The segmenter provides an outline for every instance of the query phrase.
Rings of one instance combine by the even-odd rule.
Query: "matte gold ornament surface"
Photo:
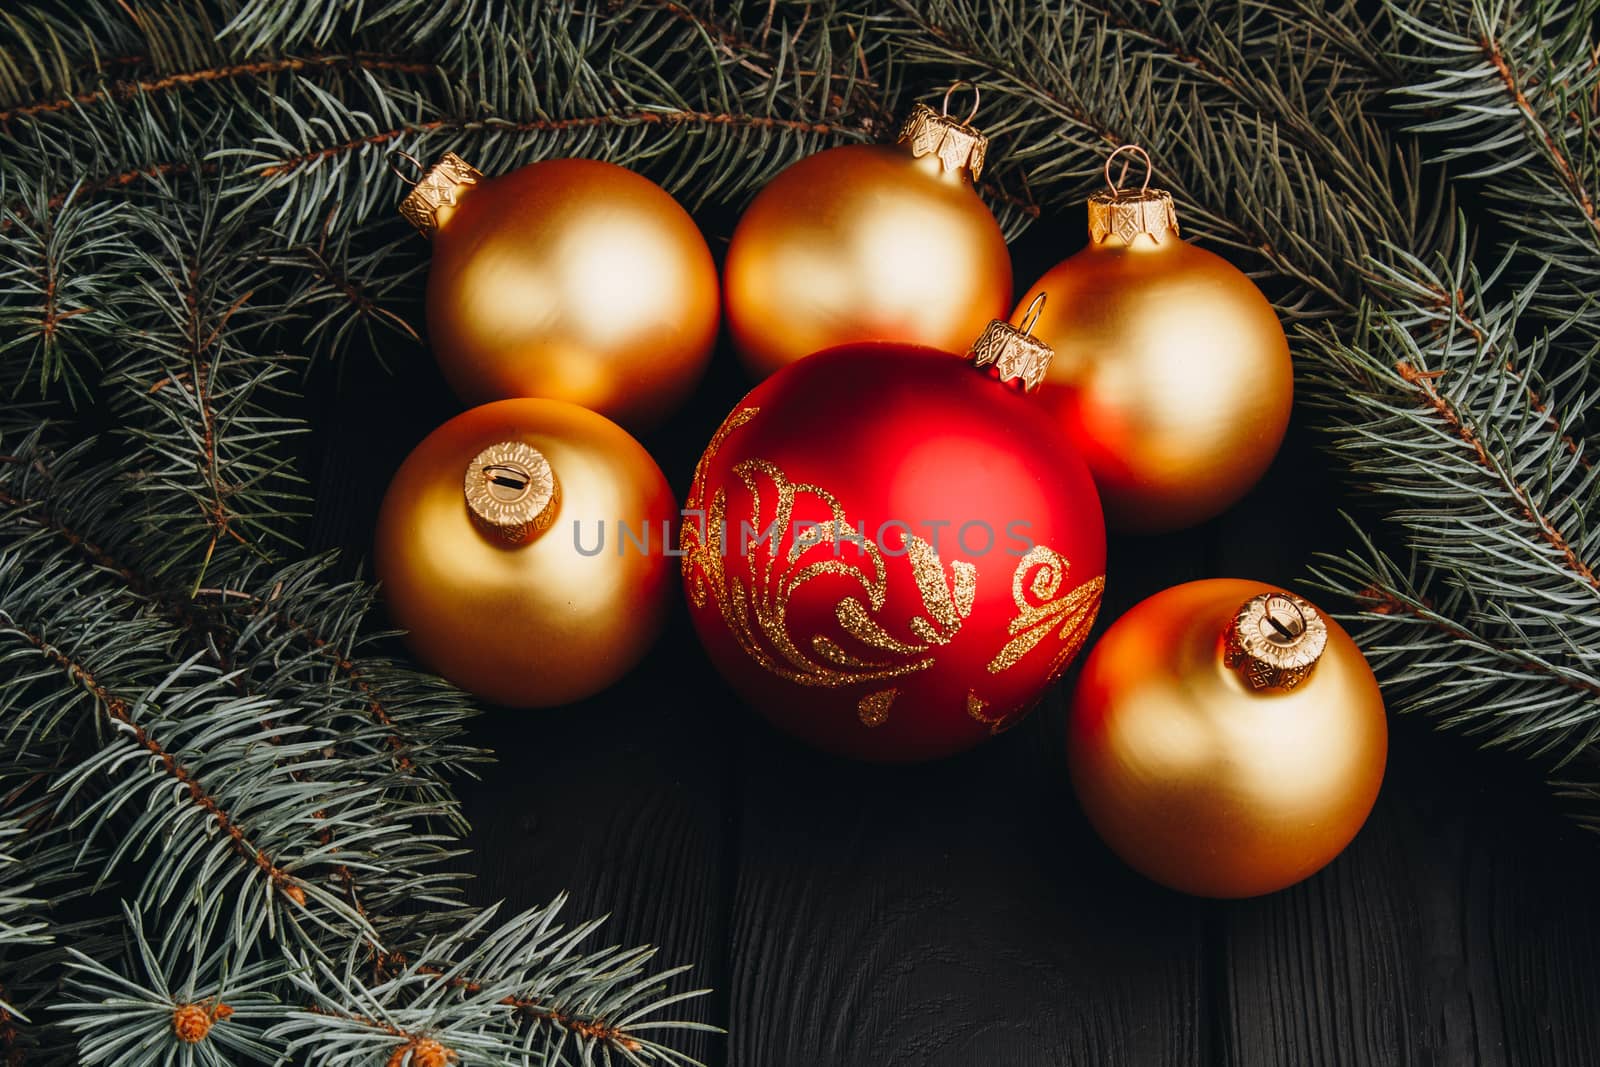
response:
[[[408,218],[421,217],[432,230],[433,254],[426,294],[429,340],[446,379],[465,403],[476,404],[508,397],[541,396],[581,404],[636,430],[655,425],[680,404],[701,378],[717,334],[720,294],[714,261],[695,223],[667,192],[644,177],[622,167],[596,160],[560,159],[531,164],[503,176],[458,181],[449,157],[414,189],[401,208]]]
[[[1091,244],[1047,272],[1023,298],[1051,294],[1033,332],[1057,351],[1039,398],[1052,408],[1092,469],[1111,526],[1129,532],[1156,532],[1182,528],[1220,513],[1250,489],[1271,464],[1287,426],[1293,398],[1293,370],[1286,336],[1273,307],[1252,281],[1227,261],[1180,239],[1170,194],[1149,187],[1098,194],[1090,200]]]
[[[418,445],[394,476],[379,514],[375,547],[376,570],[392,617],[418,659],[456,684],[495,704],[541,708],[583,699],[616,681],[644,655],[659,633],[671,596],[676,560],[667,555],[677,510],[671,491],[650,455],[622,429],[596,413],[557,400],[513,399],[473,408],[446,423]],[[644,548],[621,537],[623,523]]]
[[[923,107],[909,118],[898,145],[843,145],[800,160],[775,177],[746,209],[730,242],[724,273],[726,312],[737,351],[750,374],[757,380],[814,352],[847,343],[885,341],[919,344],[962,354],[990,320],[1007,318],[1012,292],[1010,257],[999,226],[971,184],[984,163],[985,141],[969,125]]]
[[[1086,662],[1075,692],[1068,725],[1069,767],[1083,811],[1105,842],[1131,866],[1166,886],[1206,897],[1244,897],[1275,891],[1304,879],[1331,861],[1357,833],[1374,804],[1387,760],[1387,726],[1381,692],[1364,658],[1344,629],[1293,594],[1253,581],[1214,579],[1181,584],[1142,601],[1106,630]],[[1258,687],[1247,678],[1250,663],[1264,663],[1296,672],[1297,680]],[[1287,604],[1306,610],[1307,626],[1299,632]]]

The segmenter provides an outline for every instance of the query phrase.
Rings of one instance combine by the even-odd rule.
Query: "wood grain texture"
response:
[[[1600,853],[1593,838],[1568,827],[1512,758],[1488,757],[1415,721],[1396,724],[1389,776],[1375,813],[1350,850],[1323,873],[1281,895],[1238,903],[1196,902],[1145,883],[1103,848],[1078,812],[1065,775],[1062,691],[1017,730],[964,757],[921,768],[867,768],[813,755],[769,731],[714,678],[681,615],[642,670],[613,691],[577,707],[546,713],[489,712],[471,730],[500,757],[480,781],[459,783],[472,823],[472,899],[524,907],[572,890],[571,918],[613,912],[607,942],[661,944],[663,962],[696,965],[679,987],[714,985],[716,994],[682,1007],[680,1015],[729,1027],[727,1038],[689,1034],[679,1044],[714,1067],[1224,1067],[1587,1067],[1600,1063]],[[345,572],[358,570],[387,478],[413,444],[457,410],[424,351],[390,353],[391,374],[362,357],[315,387],[311,549],[340,548]],[[1187,534],[1113,541],[1104,624],[1142,597],[1178,581],[1211,576],[1253,577],[1299,587],[1310,554],[1344,541],[1327,461],[1298,428],[1263,487],[1219,520]],[[681,494],[703,441],[744,389],[734,362],[722,351],[688,412],[645,440]],[[1020,282],[1071,250],[1078,220],[1038,226],[1018,249]]]
[[[1022,765],[1039,763],[1034,740],[1023,733],[934,768],[835,767],[770,735],[757,734],[743,781],[739,876],[734,919],[729,1063],[741,1067],[968,1065],[984,1061],[1021,1064],[1193,1064],[1199,1051],[1201,947],[1194,909],[1185,902],[1167,908],[1156,893],[1093,853],[1060,775],[1023,773]]]
[[[1404,1065],[1422,1067],[1590,1064],[1600,1062],[1600,924],[1594,919],[1593,892],[1600,879],[1593,843],[1562,826],[1555,812],[1536,802],[1534,783],[1521,782],[1495,759],[1441,738],[1419,722],[1398,727],[1389,777],[1377,810],[1353,846],[1322,874],[1279,895],[1224,907],[1225,950],[1219,969],[1225,988],[1226,1064],[1276,1063]]]
[[[1065,769],[1062,693],[1011,733],[959,758],[920,767],[850,765],[810,753],[763,729],[752,729],[741,775],[740,866],[732,932],[729,1062],[732,1067],[965,1067],[974,1063],[1158,1067],[1201,1062],[1206,1040],[1202,906],[1142,882],[1100,845],[1076,809]],[[1161,537],[1137,545],[1142,571],[1111,586],[1108,618],[1161,585],[1199,576],[1202,564],[1192,541]],[[1128,553],[1110,564],[1118,575],[1130,575]]]
[[[611,918],[597,936],[602,944],[657,945],[661,967],[690,964],[695,969],[673,981],[674,991],[712,987],[720,994],[673,1006],[670,1017],[721,1026],[725,1011],[719,995],[728,988],[725,961],[732,857],[727,853],[726,810],[731,762],[723,725],[704,708],[683,668],[697,666],[687,647],[672,655],[670,646],[610,694],[575,706],[548,712],[492,712],[479,721],[474,738],[496,750],[498,762],[464,789],[476,878],[467,895],[479,904],[502,900],[513,910],[544,903],[570,891],[569,922],[606,914]],[[671,1039],[674,1046],[711,1063],[720,1057],[721,1037],[687,1031]]]

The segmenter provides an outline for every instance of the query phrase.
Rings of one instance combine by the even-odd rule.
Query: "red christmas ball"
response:
[[[750,392],[718,429],[697,466],[683,525],[683,573],[693,621],[714,665],[740,694],[780,728],[825,751],[867,760],[904,761],[936,758],[967,749],[1020,719],[1080,649],[1098,609],[1104,582],[1105,538],[1101,508],[1088,470],[1046,412],[1017,385],[941,350],[893,344],[856,344],[834,348],[789,365]],[[976,350],[998,330],[1030,342],[1019,330],[996,323]],[[1016,369],[1013,351],[997,365]]]

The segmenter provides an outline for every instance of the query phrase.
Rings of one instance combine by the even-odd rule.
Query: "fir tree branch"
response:
[[[1401,57],[1415,76],[1405,91],[1413,109],[1425,112],[1416,128],[1443,140],[1442,158],[1467,164],[1486,196],[1500,207],[1503,221],[1512,234],[1526,241],[1524,273],[1548,272],[1551,280],[1540,305],[1554,318],[1566,318],[1585,338],[1573,355],[1581,357],[1583,344],[1600,335],[1600,311],[1594,307],[1592,280],[1600,267],[1600,142],[1595,132],[1600,116],[1600,4],[1592,0],[1530,4],[1493,4],[1477,0],[1431,0],[1416,9],[1395,9],[1394,18],[1403,31]]]
[[[83,952],[72,950],[67,982],[68,1000],[61,1004],[68,1026],[84,1035],[78,1047],[79,1063],[142,1067],[182,1062],[213,1067],[231,1067],[240,1055],[260,1063],[270,1059],[274,1052],[262,1039],[262,1023],[280,1010],[269,988],[279,977],[276,960],[240,965],[228,946],[214,947],[203,937],[191,943],[170,937],[153,940],[146,935],[144,915],[133,909],[124,910],[128,939],[122,954],[125,970],[115,968]],[[203,912],[179,910],[175,921],[204,926],[210,917]]]
[[[350,954],[341,970],[318,964],[316,983],[305,977],[299,984],[314,1000],[275,1028],[272,1034],[313,1063],[384,1062],[431,1041],[466,1058],[468,1053],[520,1067],[559,1067],[573,1063],[612,1062],[611,1057],[632,1064],[693,1065],[694,1060],[645,1036],[651,1030],[712,1029],[691,1024],[653,1021],[656,1012],[700,992],[663,995],[663,984],[681,971],[643,977],[651,950],[583,949],[598,924],[586,922],[568,931],[555,923],[564,901],[525,912],[492,929],[493,909],[419,948],[411,958],[399,952],[379,957],[376,980],[368,985],[357,976],[358,954]],[[340,1029],[332,1042],[321,1038],[331,1021]]]
[[[1556,522],[1534,497],[1530,490],[1491,453],[1474,421],[1463,414],[1451,400],[1441,393],[1436,383],[1450,372],[1421,370],[1403,359],[1395,363],[1395,372],[1417,391],[1445,429],[1460,439],[1470,450],[1477,464],[1520,508],[1521,516],[1535,527],[1535,537],[1546,543],[1557,555],[1566,568],[1580,581],[1600,592],[1600,582],[1589,563],[1579,558],[1570,540],[1557,526]],[[1570,443],[1570,435],[1561,435],[1562,444]]]
[[[185,796],[213,821],[239,856],[259,869],[276,890],[302,908],[307,902],[307,896],[299,880],[277,865],[265,851],[250,841],[238,823],[204,787],[189,769],[138,724],[127,700],[107,689],[81,661],[35,632],[21,625],[14,619],[1,615],[5,632],[15,635],[34,647],[43,658],[66,671],[69,676],[91,694],[97,707],[115,724],[121,727],[135,744],[150,754],[163,772],[181,786],[178,795]]]
[[[355,632],[370,596],[357,585],[327,585],[321,577],[332,560],[314,560],[257,578],[251,570],[230,567],[240,588],[218,588],[191,596],[144,568],[146,559],[126,541],[124,524],[106,521],[126,509],[126,503],[100,488],[121,479],[78,464],[84,446],[50,462],[31,445],[0,467],[0,505],[9,505],[20,528],[39,531],[71,549],[75,556],[116,580],[114,586],[132,594],[122,610],[132,619],[150,610],[182,632],[186,652],[198,653],[225,673],[240,696],[267,693],[320,712],[307,720],[326,734],[323,749],[360,762],[381,754],[397,777],[384,787],[388,793],[429,806],[441,824],[458,832],[465,827],[443,781],[483,757],[455,740],[468,710],[462,697],[441,682],[401,670],[383,658],[359,653],[365,641]],[[79,578],[75,584],[85,589],[93,579]],[[339,876],[354,885],[348,870]]]
[[[263,179],[280,178],[308,165],[325,162],[361,149],[383,145],[422,134],[446,132],[465,133],[488,130],[509,134],[547,133],[556,134],[588,129],[646,127],[722,127],[797,132],[831,136],[843,132],[844,128],[824,123],[722,112],[666,111],[636,111],[632,112],[581,116],[562,119],[543,119],[518,122],[485,120],[459,121],[442,119],[399,126],[272,161],[254,168],[254,174]]]
[[[308,73],[323,69],[344,72],[368,70],[420,75],[435,74],[435,66],[396,55],[359,54],[349,55],[312,55],[302,57],[287,57],[208,67],[139,80],[122,80],[71,96],[32,101],[0,110],[0,125],[7,125],[19,120],[146,95],[186,89],[234,79],[263,77],[283,73]],[[129,57],[122,61],[126,66],[147,62],[143,57]]]
[[[0,506],[16,510],[14,521],[54,534],[79,553],[86,562],[116,575],[130,591],[140,595],[147,595],[151,592],[147,581],[113,556],[110,552],[72,527],[60,521],[50,511],[45,501],[38,499],[24,500],[0,488]],[[6,456],[0,458],[0,462],[18,462],[20,457]]]

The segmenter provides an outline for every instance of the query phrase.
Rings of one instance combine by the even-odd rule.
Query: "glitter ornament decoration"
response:
[[[598,414],[557,400],[511,399],[474,408],[450,420],[422,441],[398,469],[384,499],[377,524],[375,564],[390,614],[418,659],[454,683],[496,705],[542,708],[582,699],[610,685],[638,662],[656,639],[665,617],[674,580],[669,552],[677,513],[673,495],[656,463],[628,433]]]
[[[1139,603],[1105,631],[1080,672],[1068,723],[1068,758],[1073,784],[1086,816],[1105,842],[1129,865],[1168,887],[1200,896],[1234,898],[1273,892],[1306,878],[1333,860],[1363,826],[1379,791],[1387,758],[1387,724],[1382,696],[1367,662],[1347,632],[1304,599],[1264,583],[1213,578],[1172,587]]]
[[[702,377],[716,338],[719,318],[719,286],[713,259],[695,223],[668,193],[641,175],[611,163],[587,159],[555,159],[531,164],[499,177],[485,177],[455,154],[447,153],[419,180],[400,206],[401,213],[433,242],[425,305],[429,341],[446,380],[469,405],[513,397],[547,397],[586,406],[636,431],[654,426],[678,407]]]
[[[986,159],[988,139],[970,125],[979,101],[975,86],[971,113],[959,120],[948,113],[952,87],[941,110],[915,104],[893,145],[840,145],[798,161],[770,181],[744,212],[732,237],[724,268],[726,312],[734,345],[750,375],[758,380],[816,351],[847,343],[886,341],[924,345],[959,354],[990,320],[1005,317],[1012,300],[1012,277],[1008,248],[997,223],[973,187]]]
[[[1269,301],[1248,277],[1221,257],[1181,240],[1171,193],[1150,187],[1149,157],[1136,146],[1122,146],[1105,162],[1108,190],[1089,198],[1090,244],[1044,274],[1023,300],[1047,290],[1052,296],[1036,330],[1058,353],[1041,393],[1093,471],[1112,528],[1147,533],[1181,529],[1221,512],[1251,488],[1273,461],[1287,426],[1293,398],[1293,370],[1285,332]],[[1146,163],[1145,184],[1134,190],[1111,180],[1112,161],[1131,151]]]
[[[901,761],[937,758],[975,745],[1023,716],[1081,647],[1097,611],[1104,585],[1105,533],[1092,479],[1052,420],[1025,392],[1042,378],[1050,352],[1024,329],[993,321],[965,358],[927,348],[892,344],[845,345],[792,364],[754,389],[723,422],[698,463],[683,526],[683,573],[694,625],[713,663],[744,699],[782,729],[825,751],[868,760]]]

